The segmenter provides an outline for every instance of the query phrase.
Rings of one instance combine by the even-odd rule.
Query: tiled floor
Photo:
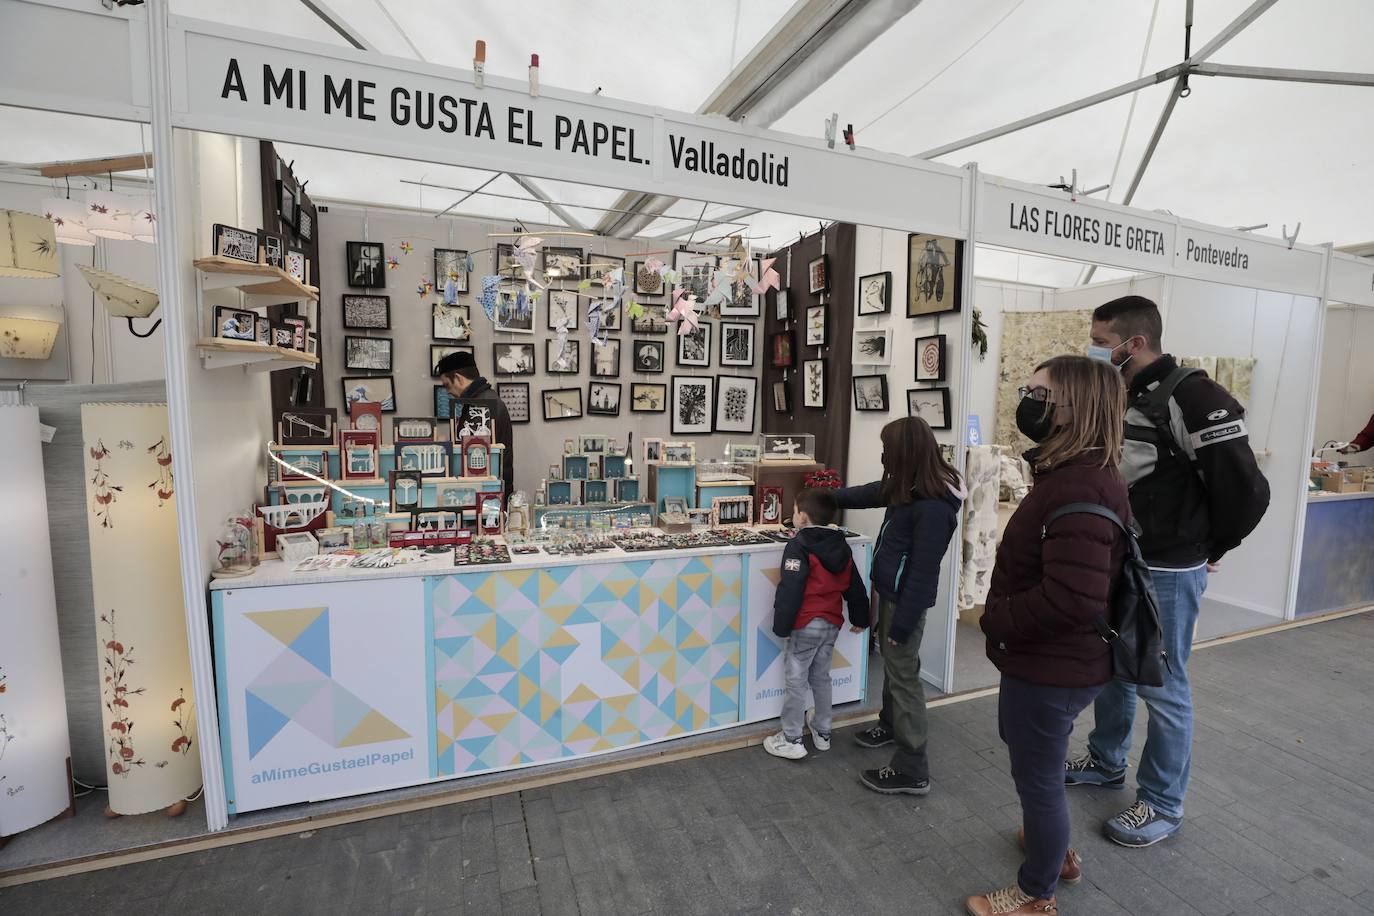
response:
[[[885,762],[884,752],[863,752],[841,733],[832,752],[797,763],[776,760],[754,748],[469,803],[2,890],[2,913],[584,913],[958,913],[965,894],[1008,882],[1019,862],[1012,835],[1020,814],[996,728],[994,698],[935,708],[930,717],[935,790],[927,799],[887,798],[868,793],[854,780],[859,767]],[[1367,614],[1208,649],[1195,655],[1191,667],[1199,712],[1187,825],[1177,838],[1149,850],[1129,851],[1109,845],[1097,832],[1101,821],[1130,801],[1126,793],[1076,788],[1070,794],[1076,845],[1084,855],[1086,881],[1060,893],[1061,914],[1110,914],[1369,913],[1374,904],[1374,615]]]

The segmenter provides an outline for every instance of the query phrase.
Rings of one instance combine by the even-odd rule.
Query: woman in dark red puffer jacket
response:
[[[972,915],[1056,913],[1055,888],[1061,880],[1076,882],[1081,876],[1078,857],[1069,848],[1069,824],[1062,768],[1074,720],[1112,678],[1110,650],[1094,629],[1093,620],[1105,613],[1126,553],[1125,538],[1110,521],[1091,514],[1066,514],[1046,529],[1048,515],[1071,502],[1102,504],[1129,525],[1130,509],[1126,483],[1118,470],[1124,431],[1125,390],[1118,370],[1104,362],[1077,356],[1059,356],[1039,366],[1023,391],[1017,414],[1018,428],[1039,446],[1026,456],[1036,474],[1033,488],[1009,521],[999,548],[981,626],[987,637],[987,655],[1002,673],[999,696],[999,729],[1009,751],[1012,773],[1022,804],[1026,858],[1014,885],[966,901]]]

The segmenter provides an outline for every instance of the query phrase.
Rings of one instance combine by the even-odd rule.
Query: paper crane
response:
[[[678,331],[679,335],[687,334],[696,330],[698,326],[698,315],[696,305],[696,296],[677,286],[673,291],[672,305],[665,317],[669,320],[678,320]]]
[[[589,306],[588,313],[588,327],[592,345],[599,348],[607,345],[609,330],[605,325],[605,320],[609,315],[612,305],[607,299],[594,299]]]
[[[539,249],[542,242],[541,238],[529,236],[521,236],[516,242],[512,252],[512,257],[520,266],[527,282],[543,289],[544,285],[535,278],[535,265]]]
[[[495,321],[495,313],[497,294],[503,279],[500,275],[488,275],[482,277],[482,291],[477,300],[490,320]]]
[[[445,305],[457,305],[458,288],[454,278],[450,276],[445,284],[443,292],[443,301]]]
[[[730,270],[726,269],[716,269],[713,273],[712,287],[703,304],[707,306],[727,304],[732,301],[734,279]]]
[[[768,258],[761,262],[760,277],[758,281],[750,284],[754,294],[762,295],[770,289],[780,289],[780,277],[773,265],[777,258]]]
[[[567,343],[569,331],[572,320],[572,315],[566,315],[555,325],[555,343],[553,363],[561,369],[569,368],[567,361],[569,357]]]

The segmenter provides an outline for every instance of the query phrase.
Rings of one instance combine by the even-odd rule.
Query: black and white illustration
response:
[[[886,412],[888,408],[888,399],[887,380],[885,375],[855,375],[852,380],[853,384],[854,406],[857,411],[875,411]]]
[[[302,283],[307,282],[307,257],[302,249],[291,247],[287,247],[284,252],[282,269],[293,278]]]
[[[633,352],[633,371],[637,373],[662,373],[665,368],[665,345],[664,341],[648,340],[633,340],[632,344]]]
[[[857,365],[891,365],[891,329],[883,329],[856,329],[853,334],[852,355],[852,362]]]
[[[494,249],[494,273],[509,279],[524,279],[524,270],[514,256],[514,247],[512,243],[497,243]]]
[[[667,395],[667,386],[659,383],[632,383],[631,388],[631,412],[646,413],[662,413],[666,411]]]
[[[923,418],[932,429],[943,430],[951,428],[950,409],[950,388],[945,388],[908,389],[908,416]]]
[[[730,298],[720,306],[721,317],[732,317],[739,318],[760,316],[761,310],[761,296],[754,292],[753,287],[758,281],[760,270],[760,261],[752,258],[747,264],[744,271],[744,277],[733,280]]]
[[[348,285],[356,287],[378,288],[385,287],[385,261],[384,246],[380,243],[357,241],[348,241],[347,246],[347,259]]]
[[[270,266],[284,269],[284,244],[282,236],[265,232],[261,232],[259,237],[264,253],[265,262]]]
[[[826,367],[827,361],[823,359],[804,360],[803,367],[803,406],[809,408],[824,409],[826,405]]]
[[[590,382],[588,391],[587,414],[614,416],[619,416],[622,385],[618,383]]]
[[[805,346],[826,346],[828,335],[828,310],[826,306],[811,306],[806,309]]]
[[[526,382],[501,382],[496,385],[498,397],[506,406],[509,418],[512,423],[529,423],[531,419],[529,399],[530,395],[530,384]]]
[[[659,271],[646,269],[644,261],[634,261],[634,294],[645,296],[656,296],[664,293],[665,289],[662,277]]]
[[[750,433],[754,431],[757,400],[757,390],[758,380],[752,377],[721,376],[717,378],[715,432]]]
[[[570,388],[546,390],[542,392],[543,416],[545,421],[564,420],[583,417],[582,396],[582,388]]]
[[[437,340],[462,341],[470,340],[472,332],[470,305],[447,305],[441,300],[435,302],[432,307],[432,337]]]
[[[585,276],[596,285],[602,285],[602,276],[617,269],[624,269],[626,264],[625,257],[605,254],[589,254],[586,258]],[[624,278],[628,281],[628,277]]]
[[[496,375],[534,375],[536,368],[535,344],[531,343],[495,343],[493,347],[493,363]]]
[[[561,346],[557,339],[546,339],[546,360],[547,372],[551,374],[576,374],[580,372],[580,345],[581,341],[569,338],[563,341]]]
[[[392,338],[354,336],[348,335],[345,339],[345,368],[351,370],[374,371],[392,371]]]
[[[544,278],[551,282],[575,282],[581,278],[583,250],[579,248],[549,246],[542,250]]]
[[[863,316],[889,313],[891,304],[891,272],[881,272],[860,277],[858,283],[857,314]]]
[[[669,328],[666,318],[664,306],[644,305],[642,315],[631,320],[631,329],[634,334],[650,334],[663,335],[667,333]]]
[[[213,253],[219,256],[249,263],[258,263],[258,234],[230,226],[216,223],[212,227],[213,241]]]
[[[777,381],[773,383],[772,388],[774,411],[781,414],[790,414],[792,410],[790,389],[787,382],[783,381]]]
[[[466,264],[469,253],[465,250],[434,248],[434,283],[436,291],[443,293],[450,278],[454,281],[457,293],[467,293],[469,289],[469,276]]]
[[[718,265],[717,256],[710,254],[700,254],[680,249],[674,251],[673,268],[678,273],[678,284],[685,292],[696,296],[698,302],[704,302],[710,293],[715,271]]]
[[[775,292],[775,304],[774,302],[775,320],[780,324],[785,324],[791,320],[790,308],[787,290],[780,289]]]
[[[731,367],[752,367],[755,359],[755,338],[756,326],[751,323],[735,323],[723,322],[721,326],[720,365]]]
[[[265,324],[267,320],[250,311],[236,309],[224,306],[215,306],[213,314],[216,338],[254,342],[257,338],[256,329],[257,324],[260,320]]]
[[[674,435],[686,435],[709,434],[712,430],[714,398],[714,378],[708,377],[674,376],[672,380],[671,430]]]
[[[694,329],[684,334],[679,334],[677,338],[677,366],[705,367],[710,365],[710,349],[711,325],[703,321]]]
[[[465,352],[471,355],[475,354],[475,347],[462,345],[442,345],[430,344],[431,377],[438,378],[438,366],[440,361],[451,354]]]
[[[619,377],[620,371],[621,349],[621,340],[617,338],[609,338],[600,346],[596,346],[594,341],[591,347],[592,362],[591,367],[591,376],[601,378],[614,378]]]
[[[521,286],[504,286],[498,291],[493,322],[495,330],[499,332],[534,334],[534,322],[535,300]]]
[[[343,327],[350,330],[381,329],[390,329],[390,299],[386,296],[354,295],[345,294],[342,298]]]
[[[574,330],[578,329],[579,298],[575,290],[548,289],[547,294],[547,310],[546,317],[548,330],[555,331],[565,326],[567,330]]]

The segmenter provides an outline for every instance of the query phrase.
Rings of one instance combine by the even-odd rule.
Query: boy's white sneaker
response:
[[[766,738],[763,743],[764,749],[770,754],[774,756],[792,760],[799,760],[807,756],[807,751],[802,743],[789,741],[781,731]]]
[[[814,710],[808,709],[805,715],[805,720],[808,731],[811,733],[815,749],[819,751],[828,751],[831,747],[831,741],[830,736],[823,736],[815,730],[813,724]]]

